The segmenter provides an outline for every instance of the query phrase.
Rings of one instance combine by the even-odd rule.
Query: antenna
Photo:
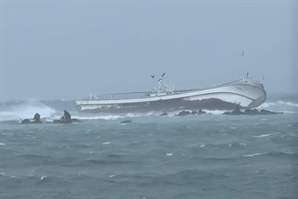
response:
[[[163,77],[164,77],[166,73],[163,73],[158,80],[159,88],[158,87],[158,92],[165,92],[172,91],[172,89],[163,81]]]
[[[159,79],[158,81],[161,81],[165,75],[165,73],[163,73]]]
[[[174,67],[174,78],[172,79],[174,79],[173,83],[173,87],[172,89],[174,92],[175,88],[175,85],[176,81],[175,83],[176,79],[176,67]]]

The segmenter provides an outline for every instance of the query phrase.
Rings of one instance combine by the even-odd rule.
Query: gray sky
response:
[[[260,80],[265,76],[265,87],[269,93],[292,92],[297,92],[297,5],[296,1],[287,2],[251,1],[195,2],[171,1],[155,2],[100,2],[68,1],[21,2],[1,1],[2,24],[1,29],[2,43],[2,63],[1,80],[2,100],[21,99],[79,99],[88,96],[90,92],[102,93],[136,91],[150,91],[155,83],[151,78],[151,74],[160,75],[165,71],[168,84],[175,80],[177,89],[196,88],[212,86],[240,78],[249,70],[250,75]],[[245,56],[240,55],[244,49]]]

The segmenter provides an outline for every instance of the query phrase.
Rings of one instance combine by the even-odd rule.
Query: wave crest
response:
[[[0,121],[4,121],[17,120],[28,118],[33,118],[35,113],[39,113],[41,116],[41,118],[51,117],[55,115],[56,114],[56,110],[50,107],[49,107],[42,103],[38,101],[28,101],[17,105],[12,106],[3,111],[0,112]]]

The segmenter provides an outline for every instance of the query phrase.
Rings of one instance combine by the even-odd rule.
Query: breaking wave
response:
[[[292,103],[290,102],[278,101],[278,104],[282,104],[295,107],[298,107],[298,104]]]
[[[264,103],[262,106],[263,108],[267,108],[275,106],[279,106],[284,105],[292,107],[298,107],[298,104],[290,102],[279,101],[277,102],[272,102]]]
[[[11,102],[10,101],[8,105],[2,104],[1,105],[0,118],[0,122],[5,121],[17,121],[25,119],[33,118],[35,113],[39,113],[42,119],[44,119],[47,121],[51,121],[55,119],[59,119],[63,114],[64,107],[71,113],[72,117],[81,120],[115,120],[125,118],[140,117],[145,116],[156,115],[152,113],[140,114],[134,114],[130,113],[126,114],[89,114],[79,113],[69,105],[69,102],[61,101],[54,101],[58,103],[55,108],[52,107],[53,103],[49,101],[50,105],[47,105],[47,102],[42,102],[34,100],[30,101],[17,101]]]
[[[53,117],[56,113],[56,110],[50,107],[49,107],[38,101],[28,101],[26,102],[22,102],[16,105],[2,108],[3,111],[0,112],[0,121],[17,120],[28,118],[33,118],[33,117],[35,113],[39,113],[41,116],[41,118]]]
[[[8,121],[24,119],[29,118],[33,118],[35,113],[39,113],[41,116],[41,118],[50,119],[58,119],[62,116],[64,108],[65,109],[69,110],[73,117],[82,120],[100,120],[98,119],[107,120],[114,120],[126,118],[153,116],[158,116],[163,112],[152,112],[139,114],[135,113],[121,114],[90,114],[78,113],[74,104],[72,101],[57,100],[53,101],[42,101],[32,100],[30,101],[12,101],[5,103],[1,104],[0,121]],[[257,108],[260,109],[264,109],[272,111],[282,112],[287,114],[292,113],[298,113],[298,103],[294,100],[285,101],[279,100],[274,101],[269,101]],[[226,111],[218,110],[212,111],[204,110],[207,114],[216,115],[221,115]],[[168,112],[168,117],[173,117],[181,111],[174,111],[172,112]]]
[[[211,110],[213,111],[207,110],[202,110],[208,114],[216,115],[220,115],[229,110]]]
[[[298,109],[298,104],[293,102],[283,101],[280,100],[276,102],[267,102],[261,105],[258,109],[264,109],[272,111],[277,111],[287,113],[297,113]]]
[[[82,116],[75,114],[74,113],[73,117],[80,120],[115,120],[119,119],[128,118],[136,117],[147,116],[145,115],[131,114],[129,113],[125,115],[105,115],[89,116],[91,115],[87,116]]]

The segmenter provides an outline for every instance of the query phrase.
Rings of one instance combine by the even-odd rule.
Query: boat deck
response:
[[[85,98],[84,100],[112,100],[127,99],[131,99],[148,98],[158,96],[172,95],[184,92],[182,91],[175,91],[173,92],[156,93],[152,92],[140,92],[122,93],[105,94],[97,95],[93,95],[91,94],[89,98]],[[188,91],[183,91],[186,92],[191,90],[186,90]]]
[[[137,92],[123,93],[119,93],[105,94],[95,95],[91,93],[89,97],[84,99],[83,100],[113,100],[128,99],[132,99],[149,98],[159,96],[173,95],[183,93],[196,91],[213,88],[219,87],[232,84],[239,82],[244,82],[242,79],[238,79],[238,80],[215,86],[215,87],[201,88],[182,90],[176,90],[165,92],[154,92],[150,91],[146,92]],[[244,81],[246,84],[254,84],[256,83]]]

